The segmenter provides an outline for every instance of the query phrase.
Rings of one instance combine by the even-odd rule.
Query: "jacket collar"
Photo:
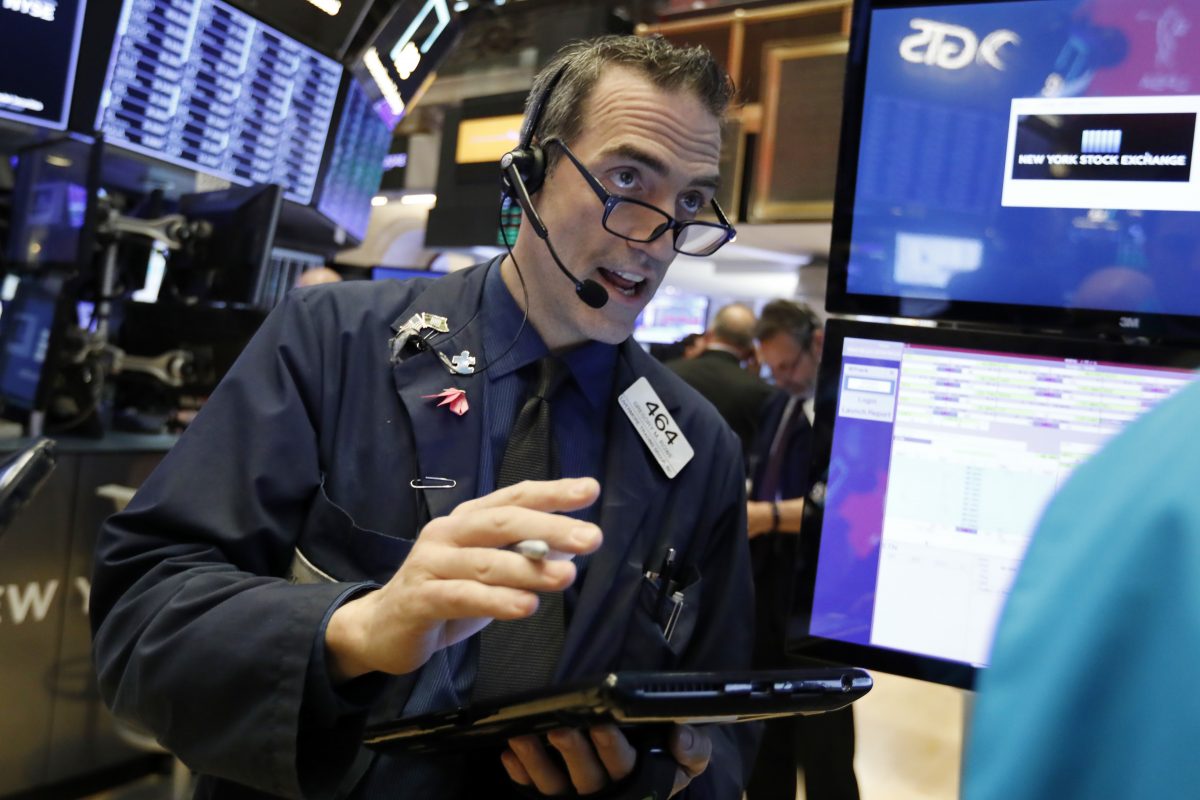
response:
[[[416,448],[416,479],[447,478],[454,480],[453,488],[421,489],[431,517],[447,515],[457,505],[476,496],[478,473],[476,443],[481,440],[482,414],[477,412],[458,416],[428,397],[449,388],[465,389],[468,403],[481,402],[484,377],[478,373],[467,375],[452,375],[435,353],[426,351],[414,354],[393,364],[393,376],[396,389],[408,413]],[[482,326],[477,319],[487,269],[500,263],[498,258],[491,262],[453,273],[430,283],[397,317],[392,327],[395,332],[415,314],[423,312],[445,317],[449,332],[432,340],[433,348],[449,357],[462,352],[481,354]],[[395,487],[405,491],[410,487]]]

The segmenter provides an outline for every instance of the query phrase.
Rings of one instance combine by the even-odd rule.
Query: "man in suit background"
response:
[[[814,395],[824,336],[822,321],[810,307],[782,298],[765,305],[756,329],[760,355],[781,391],[768,404],[753,454],[748,520],[756,594],[756,628],[754,666],[761,669],[789,666],[785,648],[795,586],[804,568],[799,547],[804,500],[813,484],[809,475]],[[796,768],[803,769],[808,800],[858,799],[859,794],[853,767],[854,732],[852,711],[848,708],[826,715],[769,721],[747,793],[749,800],[793,799],[796,795]]]
[[[774,392],[768,383],[742,367],[742,363],[755,355],[754,336],[756,319],[752,310],[744,304],[734,302],[719,309],[704,336],[704,350],[694,358],[682,358],[668,362],[667,366],[712,403],[742,441],[744,454],[748,459],[755,441],[765,405]]]

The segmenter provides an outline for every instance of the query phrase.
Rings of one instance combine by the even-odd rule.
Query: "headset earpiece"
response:
[[[512,186],[509,174],[509,167],[514,166],[524,184],[527,194],[533,194],[539,189],[545,179],[545,155],[542,147],[535,145],[527,147],[519,147],[505,154],[500,160],[502,186],[505,195],[513,199],[518,199],[516,188]]]
[[[542,147],[533,143],[545,107],[555,87],[566,72],[567,64],[563,63],[548,81],[540,92],[530,101],[525,123],[521,131],[518,146],[503,156],[500,162],[501,179],[504,194],[513,199],[518,199],[517,189],[512,185],[509,173],[510,166],[515,166],[518,174],[525,185],[525,192],[531,195],[539,189],[545,179],[546,167],[545,153]]]

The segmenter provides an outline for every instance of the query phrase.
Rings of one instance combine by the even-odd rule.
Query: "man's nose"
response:
[[[650,266],[660,265],[669,266],[676,255],[672,235],[669,231],[664,233],[651,242],[636,242],[630,241],[629,245],[643,254]]]

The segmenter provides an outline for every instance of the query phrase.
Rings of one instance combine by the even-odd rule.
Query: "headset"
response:
[[[541,188],[546,176],[546,156],[544,148],[533,143],[542,115],[554,89],[567,72],[568,64],[564,62],[532,100],[521,131],[518,146],[504,155],[500,161],[501,179],[504,196],[517,202],[536,233],[545,243],[555,263],[566,277],[574,284],[576,293],[585,304],[596,309],[603,307],[609,299],[608,292],[598,283],[591,279],[580,281],[563,264],[549,239],[549,231],[533,207],[530,196]]]

